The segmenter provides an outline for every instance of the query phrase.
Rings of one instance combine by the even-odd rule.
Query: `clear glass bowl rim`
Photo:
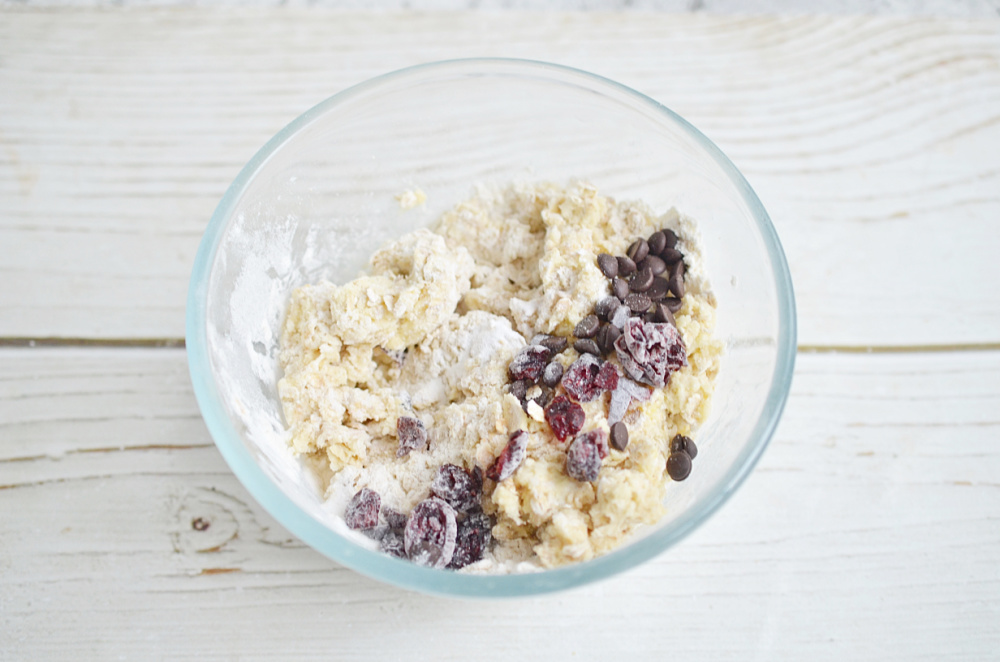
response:
[[[604,578],[629,569],[657,555],[685,537],[723,505],[748,476],[766,448],[779,422],[790,389],[796,353],[796,316],[793,289],[786,258],[768,214],[745,178],[719,148],[686,120],[650,97],[609,79],[576,68],[532,60],[505,58],[470,58],[426,63],[386,73],[341,91],[323,101],[296,118],[269,140],[245,165],[222,197],[210,220],[197,251],[191,277],[186,306],[186,348],[193,389],[206,424],[218,448],[236,476],[261,505],[290,532],[327,557],[362,574],[384,582],[430,594],[486,598],[524,596],[567,589]],[[259,467],[228,416],[211,372],[207,335],[207,289],[212,265],[232,211],[260,167],[293,135],[334,107],[376,89],[426,75],[529,75],[582,86],[606,94],[617,95],[661,114],[687,132],[719,165],[743,197],[754,218],[772,264],[779,313],[776,363],[769,392],[750,441],[715,488],[672,522],[621,549],[587,562],[537,573],[483,576],[425,568],[359,547],[301,510]]]

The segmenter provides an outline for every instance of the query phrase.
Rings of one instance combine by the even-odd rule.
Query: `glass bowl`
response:
[[[209,430],[230,467],[258,502],[292,533],[329,558],[373,578],[426,593],[484,597],[529,595],[573,587],[626,570],[664,551],[706,520],[741,484],[763,452],[776,427],[790,388],[796,348],[795,310],[791,279],[777,235],[754,191],[725,155],[688,122],[652,99],[605,78],[567,67],[522,60],[474,59],[426,64],[383,75],[332,96],[287,125],[248,162],[228,189],[211,218],[196,257],[187,300],[186,343],[194,391]],[[357,276],[379,245],[428,223],[466,197],[479,182],[548,181],[564,184],[576,179],[593,183],[604,195],[647,202],[658,214],[673,206],[699,223],[707,272],[718,301],[718,335],[726,344],[710,417],[698,432],[699,457],[690,479],[670,486],[665,519],[626,547],[587,562],[531,574],[485,576],[425,568],[363,548],[325,506],[316,477],[287,449],[276,383],[280,375],[277,344],[288,295],[297,286],[325,278],[339,284]],[[417,186],[428,196],[422,209],[403,211],[395,195]]]

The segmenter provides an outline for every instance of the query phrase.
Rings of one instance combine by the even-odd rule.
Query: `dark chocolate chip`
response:
[[[546,386],[555,387],[561,380],[563,373],[563,367],[558,361],[553,361],[546,366],[542,376],[542,381]]]
[[[669,297],[663,299],[663,302],[667,307],[670,312],[675,314],[682,308],[683,304],[682,299]]]
[[[591,339],[579,339],[574,342],[574,347],[580,354],[591,354],[597,356],[601,356],[601,351],[596,342]]]
[[[665,237],[665,249],[673,249],[676,245],[678,238],[676,234],[672,230],[664,229],[662,231]]]
[[[668,265],[672,265],[674,264],[683,258],[683,254],[679,251],[673,248],[665,248],[663,252],[660,255],[661,259]]]
[[[624,300],[629,293],[629,283],[620,277],[619,277],[612,280],[612,290],[615,296],[620,300]]]
[[[540,386],[540,394],[530,399],[543,409],[551,402],[554,396],[554,390],[546,386]]]
[[[687,478],[690,474],[692,466],[691,458],[684,452],[672,453],[667,457],[666,468],[667,472],[672,479],[676,481],[681,481]]]
[[[630,279],[629,287],[632,292],[645,292],[652,285],[654,277],[651,271],[647,268],[639,271]]]
[[[616,308],[620,305],[620,301],[615,296],[608,296],[599,300],[595,306],[595,313],[602,319],[607,320]]]
[[[550,350],[553,354],[557,354],[565,350],[568,345],[568,341],[567,338],[560,336],[549,336],[539,342],[540,345],[545,347]]]
[[[668,323],[676,327],[676,323],[674,318],[668,307],[661,301],[655,304],[654,305],[654,322],[661,323]]]
[[[519,401],[524,402],[527,391],[532,384],[530,380],[525,379],[523,380],[518,380],[510,383],[509,388],[509,392],[516,397]]]
[[[610,428],[609,442],[612,447],[619,451],[623,451],[627,448],[629,440],[628,432],[627,428],[623,422],[619,421],[612,425]]]
[[[662,231],[659,231],[652,234],[647,241],[650,253],[657,255],[666,247],[666,237]]]
[[[636,271],[636,266],[634,261],[628,257],[622,256],[617,257],[618,265],[618,275],[621,277],[625,277],[630,275]]]
[[[650,322],[650,323],[655,321],[655,312],[654,314],[653,310],[642,315],[642,318],[644,322]]]
[[[615,257],[606,253],[602,253],[597,256],[598,267],[607,278],[614,278],[618,273],[618,263]]]
[[[643,313],[648,310],[651,304],[651,301],[645,294],[633,292],[626,297],[624,302],[633,313]]]
[[[609,354],[615,350],[615,342],[622,333],[614,324],[605,324],[597,333],[597,345],[605,354]]]
[[[664,273],[667,269],[667,265],[662,259],[657,256],[651,254],[639,263],[637,263],[637,269],[640,270],[648,268],[654,276]]]
[[[697,447],[692,439],[683,435],[678,434],[670,441],[670,453],[685,453],[693,460],[697,455]]]
[[[679,298],[683,298],[685,290],[684,287],[684,281],[682,276],[678,275],[679,276],[674,276],[669,280],[668,285],[669,289]]]
[[[591,314],[582,319],[575,327],[574,334],[577,338],[592,338],[596,333],[600,325],[600,321],[597,316],[598,315]]]
[[[649,246],[645,239],[638,239],[630,245],[627,251],[627,255],[633,262],[637,263],[643,260],[649,253]]]
[[[671,268],[670,277],[678,276],[683,277],[686,271],[685,266],[683,259],[675,263]]]
[[[614,343],[621,334],[620,330],[612,324],[608,323],[601,327],[596,337],[596,341],[602,352],[606,354],[614,351]]]
[[[645,293],[651,300],[656,301],[664,298],[667,294],[669,290],[668,280],[658,276],[654,278],[652,283]]]

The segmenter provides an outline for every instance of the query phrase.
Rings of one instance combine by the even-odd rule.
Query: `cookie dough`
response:
[[[493,548],[483,560],[466,567],[465,572],[507,572],[584,561],[618,547],[643,526],[655,524],[664,513],[663,501],[671,482],[664,470],[671,437],[691,434],[707,416],[723,345],[714,335],[715,302],[702,269],[701,253],[693,223],[673,210],[659,216],[642,203],[615,201],[585,183],[568,187],[540,184],[478,189],[476,195],[445,214],[434,226],[402,237],[373,254],[370,273],[343,285],[321,282],[292,292],[281,340],[280,361],[285,373],[278,385],[293,451],[325,466],[329,478],[326,496],[341,507],[361,488],[368,487],[381,494],[382,504],[405,514],[430,495],[429,485],[443,463],[487,469],[516,430],[528,431],[527,455],[514,474],[498,483],[485,481],[482,509],[495,519]],[[538,333],[572,336],[574,328],[610,290],[595,258],[599,253],[624,254],[630,242],[664,228],[675,230],[686,266],[686,294],[674,320],[687,348],[687,364],[646,402],[633,401],[624,417],[631,441],[625,451],[609,450],[595,482],[581,482],[565,474],[567,442],[557,441],[538,406],[525,408],[508,390],[508,363]],[[397,458],[396,421],[401,415],[419,418],[429,434],[429,446]],[[608,394],[584,404],[586,429],[607,428]],[[557,357],[566,369],[579,356],[571,346]]]

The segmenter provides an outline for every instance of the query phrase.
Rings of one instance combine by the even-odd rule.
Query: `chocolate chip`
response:
[[[577,338],[592,338],[596,333],[600,325],[600,321],[597,316],[598,315],[591,314],[582,319],[575,327],[574,334]]]
[[[652,283],[645,293],[651,300],[656,301],[664,298],[667,294],[669,290],[668,280],[658,276],[654,278]]]
[[[542,381],[546,386],[555,387],[561,380],[563,373],[563,367],[558,361],[553,361],[546,366],[542,376]]]
[[[684,281],[682,275],[672,276],[668,283],[669,288],[678,298],[682,298],[685,292],[684,285]]]
[[[618,263],[615,257],[606,253],[602,253],[597,256],[598,267],[607,278],[613,278],[618,275]]]
[[[553,389],[546,386],[539,386],[540,392],[529,399],[536,402],[537,405],[543,409],[551,402],[554,396],[554,392]]]
[[[509,392],[516,397],[519,401],[524,402],[528,388],[533,384],[530,380],[524,379],[511,382],[508,388]]]
[[[629,440],[628,432],[627,428],[623,422],[619,421],[614,424],[610,427],[610,433],[609,437],[610,445],[617,450],[623,451],[627,448]]]
[[[692,439],[683,435],[678,434],[670,441],[670,453],[685,453],[693,460],[697,455],[697,447]]]
[[[601,356],[601,351],[596,342],[591,339],[579,339],[574,342],[574,347],[580,354],[591,354],[597,356]]]
[[[618,275],[621,277],[625,277],[630,275],[636,271],[636,266],[634,261],[628,257],[622,256],[617,257],[618,267]]]
[[[599,318],[606,320],[608,320],[610,316],[620,304],[620,300],[613,296],[609,296],[603,298],[597,302],[594,309]]]
[[[666,306],[670,312],[675,314],[681,309],[683,305],[683,301],[678,298],[672,298],[668,297],[663,299],[663,302]]]
[[[599,330],[596,337],[596,342],[603,353],[607,354],[614,350],[614,343],[622,333],[617,327],[609,323],[602,326]]]
[[[641,315],[644,322],[652,323],[655,319],[655,314],[652,310]]]
[[[642,313],[649,309],[651,301],[647,296],[641,293],[633,292],[626,297],[624,302],[633,313]]]
[[[648,268],[654,276],[664,273],[667,269],[666,263],[660,258],[651,254],[639,263],[637,263],[637,269],[641,271]]]
[[[665,228],[662,232],[665,238],[665,249],[673,249],[676,245],[678,238],[676,234],[671,230]]]
[[[567,338],[559,336],[547,336],[538,343],[542,346],[550,350],[553,354],[557,354],[565,350],[568,345],[568,341]]]
[[[612,280],[612,290],[615,296],[620,300],[624,300],[630,291],[628,282],[619,277]]]
[[[660,323],[668,323],[676,327],[676,323],[673,315],[665,303],[661,302],[654,304],[654,321]]]
[[[649,253],[649,244],[643,239],[638,239],[630,245],[627,251],[627,256],[636,263],[642,261]]]
[[[629,287],[632,292],[645,292],[652,285],[654,277],[652,273],[649,269],[642,269],[635,274],[630,281]]]
[[[649,246],[649,250],[651,254],[657,255],[666,247],[666,237],[662,231],[655,232],[648,238],[647,242]]]
[[[683,277],[685,273],[685,265],[683,259],[675,263],[671,268],[670,277],[678,276]]]
[[[687,478],[690,474],[692,466],[691,459],[686,453],[682,452],[672,453],[667,457],[666,468],[667,472],[672,479],[676,481],[681,481]]]
[[[672,265],[674,264],[683,258],[683,254],[679,251],[673,248],[665,248],[660,255],[661,259],[668,265]]]

